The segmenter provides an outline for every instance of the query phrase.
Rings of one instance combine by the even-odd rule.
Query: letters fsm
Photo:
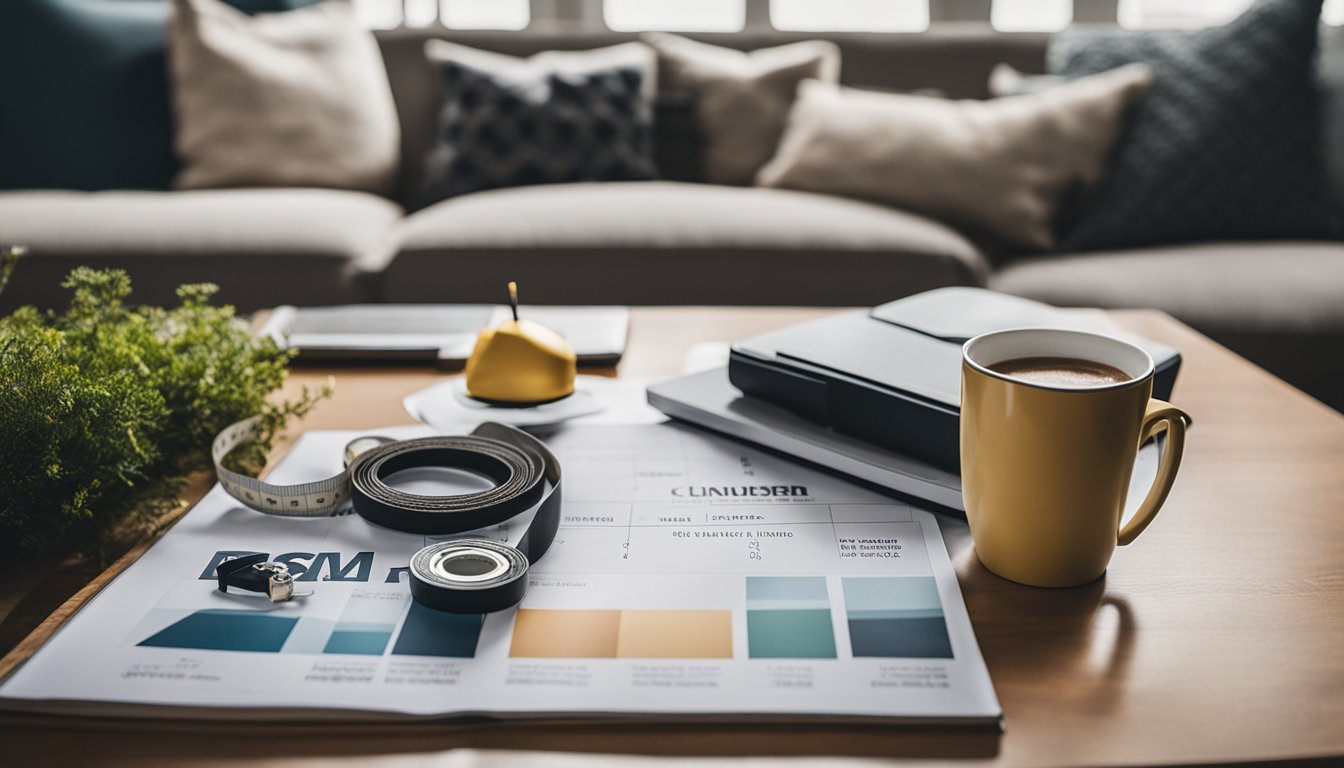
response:
[[[368,582],[373,571],[374,551],[360,551],[346,562],[340,552],[288,552],[269,559],[286,566],[296,582],[313,582],[319,580],[337,582]],[[198,578],[202,580],[216,580],[216,568],[227,560],[244,556],[268,553],[246,550],[222,550],[216,552]],[[385,583],[397,583],[409,569],[405,567],[389,568]]]

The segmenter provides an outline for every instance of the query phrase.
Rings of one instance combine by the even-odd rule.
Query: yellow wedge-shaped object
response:
[[[467,391],[470,396],[487,401],[521,405],[553,401],[573,394],[576,371],[576,355],[568,343],[551,329],[525,319],[510,320],[481,332],[465,369]]]

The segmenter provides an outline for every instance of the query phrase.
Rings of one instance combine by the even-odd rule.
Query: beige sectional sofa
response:
[[[246,310],[282,303],[325,304],[359,301],[456,302],[496,301],[505,279],[523,281],[530,301],[549,303],[870,305],[941,285],[981,285],[1058,304],[1162,308],[1335,406],[1344,409],[1344,242],[1253,242],[1207,243],[1116,253],[1020,255],[1004,259],[940,222],[879,205],[794,191],[716,186],[697,182],[692,138],[660,123],[655,131],[661,170],[673,181],[555,185],[481,192],[410,210],[433,125],[434,78],[421,50],[430,35],[516,55],[557,48],[586,49],[629,39],[627,34],[547,31],[516,33],[397,30],[379,34],[402,124],[403,161],[398,200],[327,189],[251,189],[208,191],[0,191],[0,242],[25,242],[32,249],[0,303],[5,310],[18,303],[60,304],[59,280],[74,265],[119,266],[131,272],[141,301],[168,302],[177,283],[208,280],[222,285],[222,298]],[[996,33],[979,26],[947,26],[919,35],[825,35],[843,50],[842,81],[854,87],[905,91],[931,89],[954,98],[985,98],[989,71],[1001,61],[1027,72],[1043,72],[1046,35]],[[748,49],[816,36],[771,33],[697,36],[707,42]]]

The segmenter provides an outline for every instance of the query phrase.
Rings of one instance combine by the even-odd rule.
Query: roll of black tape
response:
[[[485,613],[503,609],[516,604],[522,600],[526,590],[529,562],[520,550],[497,542],[481,539],[461,539],[427,546],[416,553],[410,563],[410,587],[414,599],[431,608],[454,613]]]
[[[397,530],[438,535],[468,532],[503,523],[533,508],[538,508],[517,548],[485,539],[463,539],[435,543],[417,552],[410,564],[412,597],[429,608],[458,613],[482,613],[505,609],[519,602],[526,591],[528,567],[547,552],[558,529],[562,496],[560,464],[542,442],[521,430],[495,423],[484,423],[469,436],[438,436],[378,445],[358,455],[350,467],[350,491],[355,511],[370,522]],[[406,493],[390,486],[385,480],[401,470],[424,467],[449,467],[477,472],[496,483],[489,491],[454,496],[426,496]]]
[[[465,532],[501,523],[535,506],[546,490],[545,460],[540,456],[539,441],[514,429],[517,435],[486,437],[477,433],[467,436],[438,436],[388,443],[366,451],[358,456],[350,468],[351,497],[356,512],[371,522],[396,530],[426,534],[444,534]],[[475,472],[490,479],[495,487],[479,493],[449,496],[427,496],[403,492],[387,484],[386,479],[403,470],[424,467],[447,467]],[[519,438],[525,438],[537,445],[529,446]]]

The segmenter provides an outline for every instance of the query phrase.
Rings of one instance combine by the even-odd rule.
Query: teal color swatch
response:
[[[750,658],[793,659],[835,659],[837,654],[825,577],[747,577],[747,608],[748,654]]]
[[[363,628],[339,625],[328,638],[322,652],[328,654],[382,655],[392,635],[392,626]]]
[[[435,610],[413,602],[392,651],[393,655],[431,656],[449,658],[472,658],[475,654],[483,623],[483,616],[479,614],[455,614]]]
[[[404,593],[388,592],[356,589],[348,599],[343,610],[322,650],[324,654],[380,655],[385,651],[408,599]]]

